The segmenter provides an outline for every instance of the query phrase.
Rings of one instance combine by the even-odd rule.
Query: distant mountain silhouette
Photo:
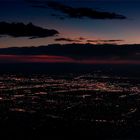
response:
[[[62,56],[66,56],[78,60],[95,58],[98,59],[107,59],[120,60],[118,59],[125,60],[140,60],[140,45],[138,44],[132,44],[128,45],[128,44],[123,45],[107,44],[98,45],[88,44],[63,44],[65,45],[59,44],[51,44],[51,45],[35,47],[16,47],[6,48],[0,49],[0,54],[17,55],[49,55]]]

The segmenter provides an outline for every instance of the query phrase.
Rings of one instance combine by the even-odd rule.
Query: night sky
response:
[[[71,43],[86,44],[88,43],[93,44],[119,44],[117,45],[126,44],[140,44],[140,20],[139,16],[140,10],[140,0],[77,0],[28,0],[0,0],[0,48],[15,47],[25,47],[45,45],[52,44],[73,44]],[[3,63],[3,57],[1,54],[1,60]],[[68,61],[64,58],[63,58],[66,62]],[[128,57],[126,61],[130,60]],[[139,52],[136,54],[139,55]]]

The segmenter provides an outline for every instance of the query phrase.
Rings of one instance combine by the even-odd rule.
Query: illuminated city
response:
[[[82,131],[85,131],[91,127],[95,132],[90,133],[91,129],[89,132],[89,135],[100,135],[102,130],[98,127],[98,131],[94,130],[96,125],[99,126],[101,125],[107,131],[112,131],[112,134],[104,133],[105,136],[111,135],[112,138],[119,137],[121,131],[115,131],[117,130],[121,130],[129,125],[132,127],[133,125],[136,127],[140,125],[140,121],[138,116],[137,116],[140,110],[140,79],[136,77],[128,77],[105,75],[101,74],[101,72],[96,72],[93,74],[89,73],[85,74],[76,74],[72,73],[56,75],[54,74],[34,74],[30,75],[20,74],[2,74],[0,78],[0,101],[1,111],[5,110],[5,112],[0,120],[6,123],[11,117],[17,124],[17,119],[21,120],[23,119],[24,123],[18,122],[20,127],[23,126],[33,132],[45,130],[49,130],[53,129],[58,131],[65,128],[66,132],[71,128],[74,132],[78,133],[79,129]],[[130,127],[124,134],[125,137],[131,129]],[[21,115],[25,115],[25,118],[17,118],[17,117]],[[30,121],[25,119],[29,117],[34,118]],[[81,126],[85,125],[83,130],[79,128]],[[80,125],[76,124],[80,122]],[[30,126],[32,128],[27,128]],[[28,123],[25,121],[29,121]],[[73,121],[73,125],[71,124]]]
[[[58,139],[80,139],[84,138],[87,140],[91,139],[96,140],[140,140],[140,0],[0,0],[0,140],[5,140],[10,138],[10,140],[32,140],[36,139],[41,140],[48,140],[53,138]]]

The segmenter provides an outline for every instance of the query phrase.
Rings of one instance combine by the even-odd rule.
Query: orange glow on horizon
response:
[[[140,61],[139,60],[135,61],[137,60],[114,60],[108,59],[104,60],[100,59],[95,59],[81,60],[77,60],[69,57],[61,56],[44,55],[0,55],[0,63],[69,63],[86,64],[140,64]]]
[[[72,59],[67,57],[59,56],[43,55],[0,55],[0,63],[58,63],[56,62],[60,63],[63,62],[68,62],[72,61]]]

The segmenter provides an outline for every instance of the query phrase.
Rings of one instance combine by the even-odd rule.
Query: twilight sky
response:
[[[139,45],[129,45],[132,44],[140,44],[140,19],[139,15],[140,11],[140,0],[0,0],[0,63],[34,62],[67,63],[75,63],[98,64],[140,64],[140,49]],[[16,48],[9,48],[10,47],[18,47]],[[111,45],[104,45],[109,44]]]
[[[139,29],[140,21],[139,15],[140,11],[140,1],[138,0],[87,0],[54,0],[62,4],[60,5],[54,4],[52,7],[51,3],[48,7],[48,0],[34,0],[34,2],[31,0],[0,0],[0,22],[4,21],[9,23],[16,22],[21,22],[25,24],[32,22],[33,24],[42,28],[58,30],[59,34],[57,35],[37,38],[31,39],[25,36],[15,37],[4,34],[0,39],[0,48],[6,47],[17,46],[34,46],[51,44],[56,43],[107,43],[107,40],[118,40],[110,42],[109,43],[131,44],[140,43],[140,27]],[[121,19],[115,17],[111,19],[107,17],[103,18],[97,17],[98,18],[92,17],[87,16],[89,15],[84,15],[80,17],[70,17],[70,13],[64,9],[67,5],[68,8],[88,8],[95,11],[102,12],[115,13],[116,15],[120,15],[126,17]],[[83,12],[81,11],[80,15]],[[0,35],[3,35],[1,32]]]

